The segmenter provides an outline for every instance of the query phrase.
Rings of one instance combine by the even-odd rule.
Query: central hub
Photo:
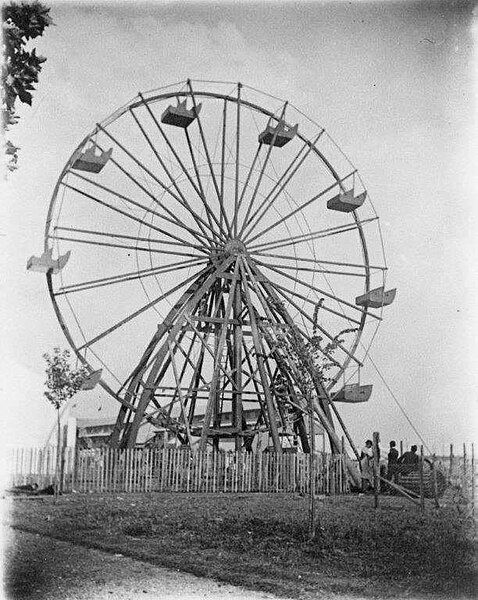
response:
[[[224,249],[224,254],[231,256],[236,256],[242,254],[246,252],[245,246],[243,242],[237,239],[231,239],[225,244]]]

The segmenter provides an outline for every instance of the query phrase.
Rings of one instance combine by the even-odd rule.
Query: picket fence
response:
[[[181,448],[149,449],[97,449],[77,450],[63,447],[59,471],[62,491],[111,493],[122,492],[195,492],[215,493],[262,492],[295,492],[308,493],[310,482],[310,455],[301,453],[293,454],[277,454],[272,452],[250,453],[215,451],[200,453]],[[55,482],[56,447],[13,449],[10,458],[10,486],[37,484],[40,489]],[[345,456],[319,453],[313,456],[315,475],[315,494],[342,494],[349,492],[345,469]]]

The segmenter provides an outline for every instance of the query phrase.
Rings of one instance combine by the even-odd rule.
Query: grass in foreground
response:
[[[15,499],[10,524],[20,528],[127,555],[161,565],[194,573],[237,585],[297,598],[326,598],[336,594],[358,595],[373,598],[473,598],[475,579],[473,526],[452,508],[429,509],[422,515],[415,507],[396,497],[384,497],[376,511],[371,497],[348,496],[324,498],[317,502],[320,522],[315,542],[308,541],[307,520],[308,500],[297,495],[255,494],[224,495],[188,494],[63,495],[56,504],[53,498]]]

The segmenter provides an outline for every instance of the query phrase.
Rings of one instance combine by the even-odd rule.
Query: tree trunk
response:
[[[60,439],[61,435],[60,424],[60,408],[59,405],[56,409],[57,417],[57,447],[56,456],[55,475],[55,479],[54,490],[55,498],[57,498],[60,483],[59,479],[60,467],[60,462],[61,450]]]

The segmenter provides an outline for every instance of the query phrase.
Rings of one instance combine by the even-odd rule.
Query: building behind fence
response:
[[[235,492],[308,492],[310,483],[310,454],[290,453],[277,454],[273,452],[242,453],[238,452],[209,451],[205,453],[192,452],[187,448],[170,448],[158,449],[150,448],[114,449],[102,448],[82,450],[67,447],[62,450],[60,473],[61,482],[60,488],[64,491],[112,493],[119,492],[210,492],[214,493]],[[10,482],[12,486],[36,484],[41,488],[54,483],[57,454],[56,447],[51,446],[46,448],[13,449],[10,459]],[[320,453],[314,455],[315,494],[341,494],[349,491],[345,469],[345,456]]]

